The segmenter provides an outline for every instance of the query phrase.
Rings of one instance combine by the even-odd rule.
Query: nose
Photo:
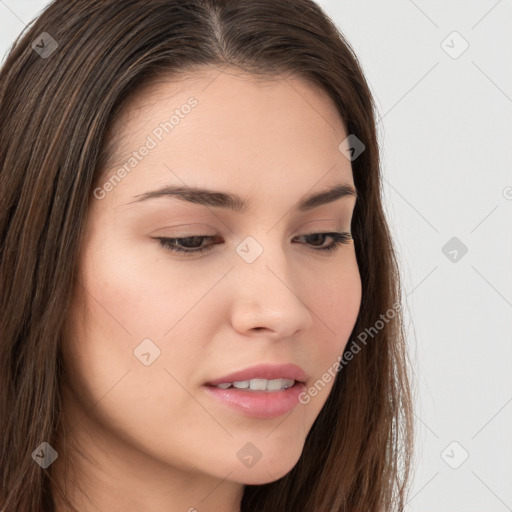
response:
[[[282,249],[271,250],[267,246],[260,255],[250,264],[242,258],[236,258],[236,267],[230,274],[233,301],[231,320],[233,328],[242,334],[247,335],[252,331],[259,332],[267,338],[280,339],[296,335],[310,327],[314,319],[314,314],[310,305],[306,304],[307,294],[306,284],[302,285],[300,275],[294,274],[289,260]]]

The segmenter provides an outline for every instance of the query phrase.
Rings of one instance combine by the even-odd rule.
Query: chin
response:
[[[295,466],[298,460],[298,457],[296,461],[292,461],[288,464],[283,464],[283,460],[278,464],[264,463],[263,459],[259,461],[256,465],[251,468],[244,468],[230,475],[230,480],[247,485],[260,485],[274,482],[288,474]]]

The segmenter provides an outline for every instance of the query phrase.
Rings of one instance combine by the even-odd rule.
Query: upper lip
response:
[[[307,378],[305,372],[298,365],[292,364],[260,364],[238,371],[237,371],[208,382],[207,385],[211,385],[215,386],[222,383],[230,383],[255,379],[257,378],[270,380],[282,378],[285,379],[292,379],[299,382],[305,382]]]

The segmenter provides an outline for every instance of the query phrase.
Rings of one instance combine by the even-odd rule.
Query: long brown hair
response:
[[[0,439],[0,512],[55,511],[54,498],[50,492],[51,466],[43,470],[30,456],[43,441],[52,445],[59,431],[60,385],[64,369],[60,351],[63,323],[76,283],[75,272],[93,187],[108,155],[109,127],[131,94],[161,74],[189,72],[205,66],[236,67],[255,76],[270,77],[290,73],[322,88],[332,98],[348,131],[365,144],[365,150],[351,162],[358,199],[353,215],[352,230],[362,283],[362,305],[331,393],[307,437],[301,458],[289,473],[273,483],[245,486],[242,512],[384,512],[404,510],[411,470],[413,430],[410,377],[400,301],[399,269],[381,200],[382,187],[373,98],[353,50],[329,17],[311,0],[101,0],[95,1],[55,0],[17,38],[0,71]],[[348,354],[356,342],[360,350]]]

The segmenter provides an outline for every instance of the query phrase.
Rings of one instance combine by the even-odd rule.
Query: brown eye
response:
[[[204,235],[200,236],[196,236],[177,238],[171,238],[161,237],[157,238],[160,242],[161,246],[171,251],[186,253],[203,253],[211,246],[201,246],[201,243],[206,239],[213,239],[214,237]]]
[[[321,251],[325,251],[332,252],[339,248],[340,244],[348,244],[352,238],[352,235],[349,233],[330,232],[328,233],[315,233],[304,235],[298,238],[307,237],[319,237],[322,239],[329,237],[333,240],[331,244],[325,247],[318,247],[323,244],[321,240],[319,244],[315,243],[311,244],[314,246],[314,250]]]
[[[162,247],[170,251],[184,254],[203,253],[208,251],[216,244],[201,245],[207,239],[213,240],[219,237],[203,235],[177,238],[161,237],[156,238]],[[341,233],[337,232],[328,232],[324,233],[320,232],[303,235],[295,238],[309,238],[313,242],[308,242],[312,249],[318,251],[323,251],[334,252],[340,245],[349,243],[352,238],[352,234],[345,232]],[[331,238],[332,242],[325,247],[321,247],[324,243],[326,238]]]

